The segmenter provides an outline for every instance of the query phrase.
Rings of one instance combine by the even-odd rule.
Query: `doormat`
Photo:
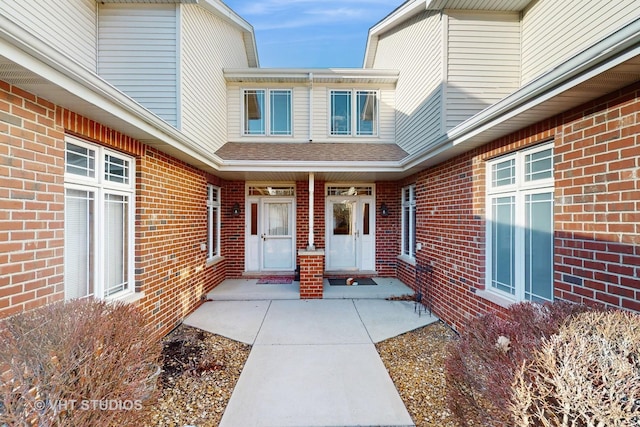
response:
[[[369,278],[353,278],[353,283],[349,286],[355,286],[357,283],[357,286],[370,285],[378,285],[373,279]],[[328,279],[330,286],[347,286],[347,279]]]
[[[267,276],[265,277],[261,277],[257,282],[257,284],[291,284],[293,280],[293,276]]]

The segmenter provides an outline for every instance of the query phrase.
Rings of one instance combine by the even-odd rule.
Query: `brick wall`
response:
[[[11,86],[0,83],[0,204],[0,318],[63,298],[64,192],[64,138],[65,132],[136,157],[136,223],[135,270],[136,290],[144,292],[144,297],[138,301],[161,336],[199,304],[201,297],[226,277],[226,261],[207,266],[206,253],[199,246],[207,241],[206,186],[208,182],[223,188],[223,202],[221,219],[223,224],[222,247],[224,256],[227,247],[234,252],[233,239],[238,230],[228,222],[229,202],[235,199],[234,186],[224,182],[144,144],[75,113],[56,106]]]
[[[63,299],[64,191],[63,183],[64,151],[64,135],[55,106],[47,101],[0,81],[0,317],[4,317],[58,300]]]
[[[640,83],[588,104],[583,108],[567,113],[567,119],[559,126],[556,141],[556,210],[555,295],[560,298],[587,303],[591,302],[640,311]]]
[[[230,182],[226,182],[223,191],[223,208],[221,214],[223,249],[227,267],[227,277],[232,278],[241,278],[245,268],[244,264],[245,254],[245,228],[246,214],[245,210],[246,190],[244,181],[234,181]],[[234,217],[231,213],[232,208],[235,203],[238,203],[240,210],[240,216]]]
[[[467,320],[478,314],[491,310],[501,312],[502,308],[476,295],[475,290],[484,289],[485,263],[485,167],[487,159],[542,142],[554,141],[556,158],[555,173],[555,275],[554,298],[619,307],[640,311],[640,146],[640,83],[519,131],[408,178],[398,185],[417,184],[417,241],[423,243],[423,249],[417,253],[417,262],[431,262],[434,266],[434,312],[456,328],[461,328]],[[400,260],[397,270],[398,277],[415,287],[415,268]]]
[[[396,182],[376,182],[376,204],[375,208],[376,228],[376,270],[380,277],[396,277],[397,256],[400,252],[401,212],[400,188]],[[384,218],[380,213],[380,208],[383,202],[386,204],[390,214]]]
[[[308,244],[309,222],[309,185],[308,181],[298,181],[296,184],[296,249],[306,249]],[[325,218],[326,214],[325,199],[325,182],[316,180],[314,184],[314,241],[316,249],[325,249]],[[297,255],[297,266],[301,263]]]

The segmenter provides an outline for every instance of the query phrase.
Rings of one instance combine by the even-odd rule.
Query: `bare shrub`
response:
[[[559,301],[545,304],[520,303],[512,305],[502,318],[493,313],[483,315],[468,323],[459,339],[450,346],[449,356],[445,362],[448,406],[461,425],[478,426],[512,426],[513,422],[509,407],[511,399],[511,388],[516,371],[521,367],[522,363],[530,358],[534,350],[540,346],[542,339],[557,333],[561,325],[571,316],[589,309],[585,306]]]
[[[629,312],[613,311],[586,313],[579,315],[560,328],[558,334],[546,339],[535,353],[531,363],[522,365],[515,375],[513,400],[511,407],[516,425],[523,427],[533,426],[556,427],[582,426],[597,427],[612,426],[640,426],[640,316]]]
[[[155,397],[161,347],[139,311],[130,305],[85,299],[53,304],[3,320],[0,325],[0,425],[36,426],[140,425]]]

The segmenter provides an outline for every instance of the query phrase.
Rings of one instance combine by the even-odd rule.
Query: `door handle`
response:
[[[261,239],[264,240],[266,239],[266,235],[264,233],[261,235]]]

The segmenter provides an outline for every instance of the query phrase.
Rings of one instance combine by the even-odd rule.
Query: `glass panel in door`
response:
[[[293,270],[292,202],[263,201],[264,227],[262,235],[263,248],[262,246],[263,263],[262,268],[265,270]]]
[[[330,238],[328,265],[331,270],[354,269],[357,267],[356,256],[356,210],[357,202],[348,200],[330,202],[330,207],[332,220],[329,239]]]

